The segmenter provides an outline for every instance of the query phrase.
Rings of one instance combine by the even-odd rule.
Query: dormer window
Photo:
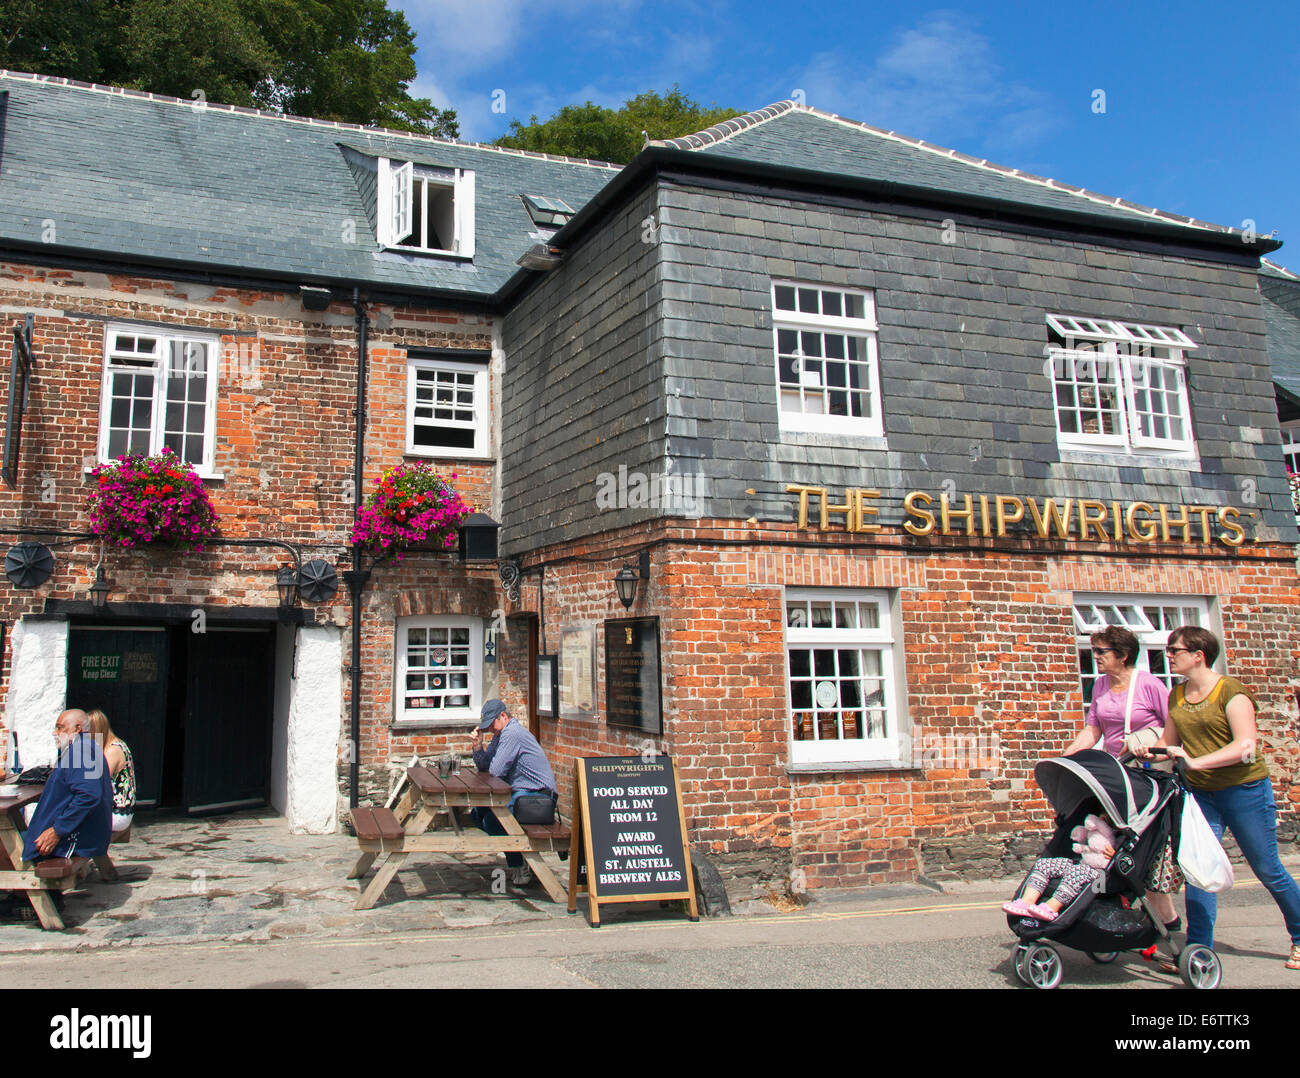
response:
[[[465,169],[441,168],[380,158],[378,169],[379,242],[386,247],[471,258],[474,252],[474,172]]]

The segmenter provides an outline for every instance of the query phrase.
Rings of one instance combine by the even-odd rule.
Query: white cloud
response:
[[[805,90],[807,104],[878,126],[971,152],[993,153],[1026,148],[1040,141],[1058,122],[1048,95],[1005,76],[989,39],[976,31],[970,19],[959,13],[940,11],[925,16],[916,26],[897,35],[875,60],[867,63],[839,48],[816,55],[796,77],[796,84]]]

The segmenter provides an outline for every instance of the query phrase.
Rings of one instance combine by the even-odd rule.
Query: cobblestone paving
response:
[[[0,952],[33,949],[47,950],[212,940],[249,941],[306,936],[375,936],[436,929],[499,925],[567,917],[565,906],[552,903],[536,882],[521,890],[507,884],[502,858],[465,861],[438,855],[415,856],[399,872],[373,910],[354,911],[359,882],[346,878],[358,855],[355,839],[346,835],[292,835],[279,815],[252,812],[214,819],[165,819],[135,824],[130,842],[113,846],[110,852],[122,879],[107,884],[94,872],[63,899],[64,933],[42,931],[25,899],[17,904],[18,914],[0,921]]]

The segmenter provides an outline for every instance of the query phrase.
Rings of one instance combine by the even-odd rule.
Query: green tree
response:
[[[512,120],[509,132],[495,141],[498,146],[573,157],[589,158],[621,164],[629,163],[643,147],[645,136],[657,140],[677,137],[698,131],[741,114],[735,110],[716,106],[704,107],[687,96],[675,85],[663,95],[650,91],[629,99],[619,111],[601,107],[591,102],[563,107],[547,121],[540,121],[534,114],[527,125]]]
[[[5,0],[0,9],[0,67],[136,88],[188,99],[200,90],[206,100],[368,125],[384,126],[453,138],[460,135],[455,111],[435,108],[429,99],[411,97],[407,89],[416,76],[414,34],[402,12],[389,10],[386,0],[13,0]]]

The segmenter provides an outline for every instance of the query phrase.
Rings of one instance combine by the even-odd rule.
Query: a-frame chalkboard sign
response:
[[[570,867],[569,912],[576,912],[579,892],[586,891],[591,925],[600,926],[600,904],[684,899],[692,922],[699,920],[679,782],[670,757],[659,755],[652,757],[591,757],[575,761],[574,838]]]

